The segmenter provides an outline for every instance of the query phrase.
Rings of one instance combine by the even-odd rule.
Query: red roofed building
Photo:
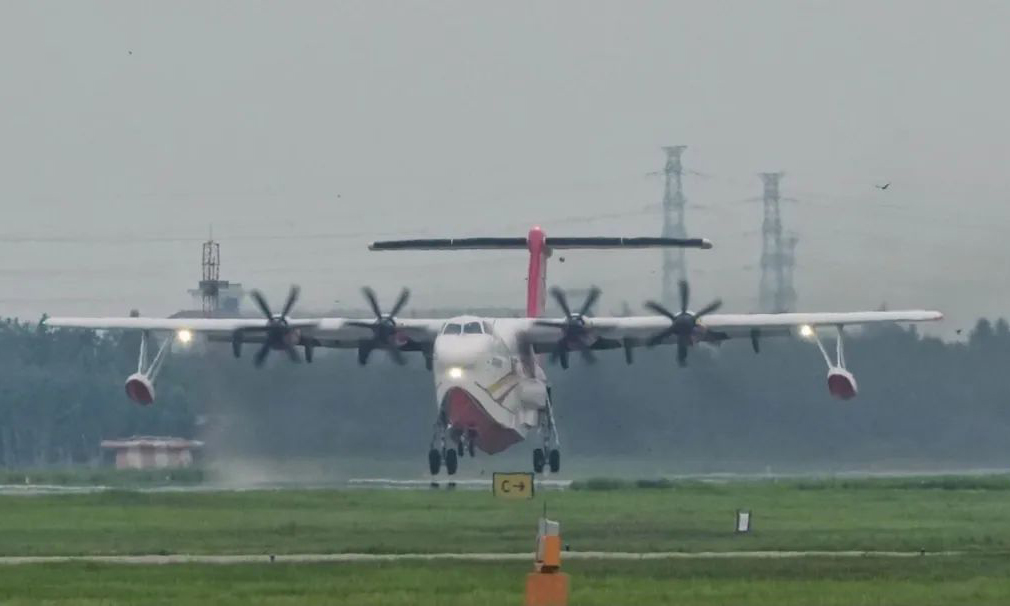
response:
[[[135,436],[121,440],[103,440],[100,447],[115,453],[115,465],[117,469],[147,469],[184,468],[192,465],[194,459],[193,452],[203,447],[204,442],[171,437]]]

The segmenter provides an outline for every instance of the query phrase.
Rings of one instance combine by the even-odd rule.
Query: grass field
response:
[[[688,481],[654,489],[543,491],[531,502],[496,501],[489,493],[466,491],[268,491],[205,493],[150,493],[114,491],[95,494],[0,498],[0,555],[131,554],[150,553],[463,552],[530,551],[536,521],[546,499],[551,515],[561,521],[565,541],[576,550],[672,551],[783,550],[845,550],[1010,551],[1010,477],[884,481],[704,484]],[[733,535],[734,513],[739,507],[754,511],[754,532],[745,536]]]
[[[252,605],[351,604],[364,606],[421,605],[521,605],[523,582],[530,565],[487,563],[441,564],[405,563],[401,564],[329,564],[185,565],[151,566],[71,564],[0,567],[0,602],[6,605],[35,604],[127,605],[136,604],[193,604]],[[1010,561],[992,556],[949,557],[939,556],[913,559],[851,559],[656,561],[644,562],[578,562],[565,565],[572,587],[570,603],[574,606],[652,605],[669,604],[702,606],[731,604],[760,606],[857,605],[947,606],[953,604],[1004,605],[1010,602]]]
[[[1008,604],[1010,594],[1010,477],[993,476],[976,478],[712,483],[686,482],[647,484],[650,488],[600,481],[581,483],[582,490],[543,492],[530,502],[500,501],[481,491],[278,491],[183,493],[111,492],[57,496],[0,496],[0,555],[371,552],[531,552],[536,520],[547,500],[551,516],[561,521],[564,541],[574,550],[653,551],[845,550],[959,552],[964,554],[901,558],[841,558],[674,560],[630,562],[567,561],[564,568],[572,577],[572,604]],[[83,563],[0,566],[0,603],[154,604],[519,604],[523,578],[532,563],[407,562],[389,563],[197,565],[136,566]],[[743,536],[733,534],[734,511],[740,507],[754,511],[754,532]]]

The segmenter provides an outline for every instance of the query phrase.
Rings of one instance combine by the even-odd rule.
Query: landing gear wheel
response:
[[[533,462],[534,472],[538,474],[542,473],[544,469],[545,465],[545,455],[543,449],[538,448],[533,451]]]
[[[560,453],[558,449],[553,449],[549,451],[548,462],[549,468],[551,473],[558,473],[560,469]]]
[[[445,454],[445,463],[447,474],[451,476],[456,473],[458,465],[457,451],[454,449],[448,449]]]
[[[442,457],[440,452],[436,449],[431,449],[428,454],[429,469],[432,475],[437,475],[440,470],[442,462]]]

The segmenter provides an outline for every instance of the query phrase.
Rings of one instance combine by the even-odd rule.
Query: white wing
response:
[[[102,330],[125,330],[170,331],[187,330],[204,333],[230,333],[238,329],[264,327],[267,323],[266,319],[244,318],[224,319],[192,318],[109,317],[52,317],[44,320],[45,326]],[[299,319],[292,322],[301,322]]]
[[[220,340],[225,337],[229,338],[236,330],[267,327],[267,319],[245,318],[166,318],[120,317],[89,318],[79,317],[55,317],[44,320],[45,326],[56,327],[108,330],[175,331],[187,330],[196,333],[203,333],[213,340]],[[372,330],[353,323],[370,321],[341,318],[292,318],[287,320],[289,328],[298,328],[303,336],[317,339],[322,346],[341,347],[356,347],[359,342],[371,339],[373,334]],[[443,319],[396,319],[398,331],[411,342],[418,344],[432,342],[442,327]]]
[[[723,332],[729,337],[750,335],[751,330],[756,329],[763,331],[792,330],[804,326],[816,327],[821,326],[838,326],[891,323],[939,321],[944,317],[941,312],[925,310],[900,310],[895,311],[827,312],[764,314],[715,314],[702,317],[700,322],[706,330]]]
[[[717,341],[730,338],[749,337],[755,329],[762,336],[789,335],[804,326],[841,326],[886,323],[938,321],[943,317],[939,311],[917,310],[896,311],[825,312],[766,314],[710,314],[699,319],[700,336],[704,339]],[[647,316],[609,317],[585,317],[585,324],[590,334],[600,339],[593,348],[619,347],[627,339],[636,344],[641,343],[669,328],[671,324],[670,320],[662,315]],[[557,329],[535,325],[533,320],[519,320],[524,324],[523,333],[531,344],[547,347],[557,342],[561,332]],[[560,322],[565,318],[544,318]],[[672,336],[663,342],[674,342]]]
[[[921,310],[897,311],[827,312],[767,314],[713,314],[702,317],[699,322],[702,338],[716,340],[750,336],[755,329],[763,336],[788,334],[803,326],[841,326],[862,324],[933,321],[942,319],[941,312]],[[89,318],[56,317],[45,320],[46,326],[107,330],[190,331],[207,334],[213,341],[228,337],[236,330],[266,327],[266,320],[251,318],[225,319],[190,318]],[[639,344],[670,327],[670,320],[661,315],[620,317],[589,317],[584,320],[591,335],[601,340],[593,348],[619,347],[626,339]],[[316,319],[289,319],[289,327],[300,329],[303,336],[312,337],[323,347],[353,347],[374,337],[372,331],[360,325],[361,320],[342,318],[320,318]],[[542,350],[548,349],[559,340],[560,330],[547,326],[538,326],[532,318],[515,319],[507,318],[496,321],[508,325],[528,342]],[[400,334],[416,347],[432,343],[444,324],[444,319],[410,319],[396,319]],[[561,322],[564,318],[542,318]]]

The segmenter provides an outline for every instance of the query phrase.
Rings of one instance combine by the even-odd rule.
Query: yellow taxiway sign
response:
[[[495,472],[493,475],[493,493],[496,497],[516,499],[532,499],[534,495],[534,473],[521,472],[503,473]]]

